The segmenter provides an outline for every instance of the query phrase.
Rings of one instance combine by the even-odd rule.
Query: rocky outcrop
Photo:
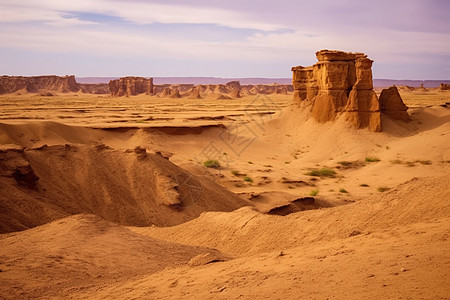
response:
[[[338,116],[343,115],[343,117],[357,128],[367,128],[372,131],[381,131],[381,117],[380,102],[373,88],[373,84],[371,67],[373,62],[364,53],[351,53],[339,51],[326,50],[322,50],[315,53],[318,61],[315,65],[308,67],[297,66],[292,68],[293,74],[294,100],[297,103],[306,102],[310,104],[312,115],[317,121],[322,123],[335,120]]]
[[[266,84],[254,85],[241,85],[239,81],[232,81],[225,84],[221,84],[215,85],[211,84],[207,85],[199,85],[195,86],[191,84],[168,84],[154,85],[153,90],[153,94],[163,98],[168,97],[179,97],[191,99],[200,99],[204,98],[219,99],[235,99],[247,96],[251,96],[259,94],[286,94],[294,91],[293,85]]]
[[[407,121],[411,120],[407,112],[408,108],[403,102],[399,93],[396,86],[393,86],[387,89],[383,89],[379,97],[381,112],[386,115],[392,118]]]
[[[111,80],[109,83],[110,95],[113,97],[127,96],[127,97],[144,93],[149,95],[153,94],[153,78],[148,79],[143,77],[125,77],[115,80]]]
[[[440,90],[450,90],[450,84],[441,83],[440,86]]]
[[[200,93],[200,88],[198,87],[194,87],[191,91],[189,96],[187,97],[190,99],[199,99],[201,98]]]
[[[61,93],[73,92],[77,92],[81,89],[75,79],[75,76],[66,76],[62,77],[58,76],[51,75],[47,76],[35,76],[31,77],[15,76],[0,76],[0,94],[4,94],[13,93],[19,91],[34,93],[46,92]]]
[[[110,94],[109,85],[105,83],[100,83],[98,84],[78,84],[80,88],[80,89],[83,93],[96,94]]]

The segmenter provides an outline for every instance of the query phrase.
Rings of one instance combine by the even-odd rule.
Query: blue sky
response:
[[[73,74],[77,76],[205,76],[228,77],[291,77],[290,67],[297,65],[312,65],[316,61],[314,52],[321,49],[334,49],[367,53],[375,62],[373,68],[375,78],[408,79],[450,79],[450,1],[444,0],[328,0],[317,1],[291,0],[266,1],[248,0],[194,0],[190,1],[136,0],[0,0],[0,73],[7,75]]]

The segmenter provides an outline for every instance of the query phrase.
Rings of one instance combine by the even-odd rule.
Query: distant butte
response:
[[[312,115],[316,121],[323,123],[334,120],[339,116],[344,116],[347,121],[357,128],[367,128],[371,131],[382,131],[381,117],[382,113],[394,119],[409,120],[406,106],[403,102],[395,86],[383,91],[379,100],[373,88],[373,83],[371,66],[373,62],[363,53],[355,53],[331,50],[321,50],[315,53],[319,62],[309,67],[296,66],[292,68],[293,74],[294,102],[310,104]]]

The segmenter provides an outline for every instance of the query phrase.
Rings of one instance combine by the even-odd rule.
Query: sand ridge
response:
[[[57,118],[61,106],[53,112],[51,104],[31,117],[49,115],[58,122],[38,122],[34,119],[2,119],[0,126],[0,183],[1,227],[4,233],[0,235],[0,296],[7,299],[30,298],[102,299],[106,298],[169,299],[230,299],[264,297],[269,299],[328,298],[362,299],[402,298],[447,299],[449,294],[448,253],[450,181],[449,110],[433,98],[409,110],[411,122],[383,120],[385,132],[375,133],[349,127],[344,120],[319,124],[305,113],[305,107],[288,104],[287,98],[277,95],[269,107],[250,98],[203,104],[199,109],[193,99],[165,100],[162,115],[181,112],[177,120],[144,124],[126,114],[93,122],[94,115],[81,113],[75,118]],[[128,112],[161,105],[160,100],[136,95],[126,103]],[[121,99],[96,103],[95,114],[107,113],[125,104]],[[48,102],[68,108],[68,114],[79,108],[75,95],[61,99],[53,98]],[[312,176],[306,173],[321,168],[331,169],[336,173],[329,177]],[[202,164],[213,153],[221,165],[218,169],[207,168]],[[251,142],[243,149],[229,147],[235,140]],[[195,188],[202,188],[195,201],[188,202]],[[12,109],[11,102],[21,101],[13,96],[5,107]],[[78,98],[83,106],[94,98]],[[114,119],[124,121],[122,126],[108,122]],[[203,119],[209,115],[224,115],[228,117]]]

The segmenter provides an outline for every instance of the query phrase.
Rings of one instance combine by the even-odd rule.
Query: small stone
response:
[[[355,235],[359,235],[362,233],[360,231],[356,230],[355,230],[351,232],[349,236],[350,237],[357,236]]]
[[[192,267],[200,266],[205,265],[211,263],[223,261],[225,260],[224,258],[216,254],[210,253],[203,253],[192,258],[188,263],[189,266]]]

